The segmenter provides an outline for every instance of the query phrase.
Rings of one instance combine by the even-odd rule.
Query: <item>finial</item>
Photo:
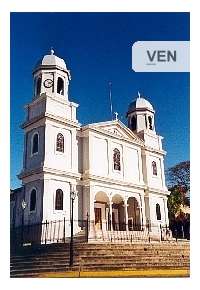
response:
[[[118,120],[118,113],[116,112],[114,112],[115,116],[115,120]]]
[[[141,95],[139,91],[138,92],[138,97],[139,99]]]
[[[51,47],[50,54],[53,55],[54,53],[53,47]]]

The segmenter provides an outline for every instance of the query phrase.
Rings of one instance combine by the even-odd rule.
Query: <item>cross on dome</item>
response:
[[[139,99],[141,95],[139,91],[138,92],[138,97]]]
[[[54,53],[54,51],[52,47],[51,46],[50,54],[53,55]]]
[[[114,112],[115,116],[115,119],[118,120],[118,113],[116,112]]]

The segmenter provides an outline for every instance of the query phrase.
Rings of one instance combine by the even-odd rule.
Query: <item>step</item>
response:
[[[27,246],[23,248],[15,254],[11,253],[10,260],[10,272],[11,277],[29,277],[46,272],[67,271],[81,269],[88,271],[93,270],[107,269],[111,270],[118,269],[122,270],[141,269],[190,269],[190,242],[185,242],[138,243],[108,243],[74,243],[74,266],[71,270],[69,266],[69,257],[70,253],[69,248],[69,244],[65,243],[59,243],[36,246]]]
[[[82,270],[87,269],[92,269],[90,270],[99,269],[131,269],[148,269],[152,267],[153,268],[176,268],[189,269],[190,265],[188,261],[181,261],[174,263],[174,261],[170,262],[169,260],[168,263],[167,263],[159,261],[149,261],[143,262],[139,261],[135,262],[129,261],[125,261],[122,263],[115,263],[113,260],[113,263],[109,263],[103,264],[99,261],[94,262],[90,263],[78,264],[75,261],[73,269],[77,268],[76,269],[81,267]],[[30,265],[31,266],[26,268],[20,269],[12,269],[11,272],[12,275],[22,272],[23,269],[23,273],[38,273],[52,271],[52,272],[65,270],[66,271],[70,270],[69,264],[65,265],[58,264],[55,264],[51,265],[42,265],[39,267],[34,267]]]
[[[117,264],[111,265],[112,264],[107,265],[97,264],[93,265],[89,265],[89,267],[86,265],[79,267],[80,266],[74,264],[74,266],[72,269],[68,266],[45,267],[41,268],[28,269],[24,269],[23,272],[16,270],[11,272],[11,277],[22,276],[28,276],[32,275],[37,274],[52,272],[56,272],[60,271],[61,272],[76,271],[80,270],[82,271],[86,271],[113,270],[135,270],[160,269],[184,269],[189,270],[190,268],[188,264],[187,263],[175,264],[177,265],[171,264],[165,265],[158,263],[149,263],[147,264],[139,263],[136,265],[128,263],[124,263],[123,265],[115,265]]]
[[[174,264],[185,263],[185,262],[190,263],[189,255],[188,257],[180,257],[182,256],[174,257],[169,257],[167,260],[162,257],[132,257],[134,258],[126,257],[106,257],[102,258],[98,257],[89,257],[85,256],[87,257],[81,257],[78,259],[74,259],[74,263],[78,265],[78,264],[85,265],[99,264],[101,265],[116,264],[121,265],[125,263],[129,263],[134,264],[142,263],[144,264],[153,262],[154,263],[166,264],[166,265],[170,263]],[[55,260],[51,260],[21,261],[15,264],[11,263],[11,266],[10,266],[12,270],[17,269],[24,269],[33,268],[35,267],[40,268],[44,266],[53,266],[51,265],[58,266],[69,265],[69,259],[57,260],[59,259]]]
[[[190,249],[190,248],[189,244],[183,244],[179,245],[175,244],[145,244],[141,245],[133,244],[118,243],[116,244],[105,244],[101,245],[97,244],[84,244],[74,245],[74,250],[81,250],[85,249],[88,250],[95,249],[97,250],[102,249],[106,250],[111,249],[111,250],[118,249],[122,250],[126,249],[131,250],[140,250],[145,248],[148,249],[157,249],[162,250],[164,249],[169,250],[185,249]],[[57,245],[59,244],[53,244],[49,245],[43,245],[37,248],[25,247],[24,246],[23,250],[19,251],[19,254],[23,254],[23,253],[27,254],[29,252],[34,254],[38,252],[41,253],[42,251],[46,253],[46,252],[59,251],[69,251],[69,245],[63,244]],[[10,255],[14,255],[14,253],[12,254]]]
[[[58,267],[46,267],[40,268],[24,269],[23,272],[19,270],[15,270],[11,271],[10,276],[10,277],[14,277],[12,278],[19,276],[17,277],[22,276],[20,277],[26,276],[44,273],[53,272],[70,271],[72,270],[68,267],[70,266],[60,266]],[[79,269],[80,267],[78,265],[74,265],[73,270],[74,271],[80,270]]]

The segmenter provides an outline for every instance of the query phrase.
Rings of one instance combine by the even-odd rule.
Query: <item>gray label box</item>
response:
[[[190,72],[190,41],[138,41],[133,44],[132,49],[132,69],[136,72]]]

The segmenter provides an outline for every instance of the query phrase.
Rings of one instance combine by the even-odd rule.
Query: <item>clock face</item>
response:
[[[50,88],[53,84],[53,80],[49,79],[47,79],[44,81],[44,85],[46,88]]]

